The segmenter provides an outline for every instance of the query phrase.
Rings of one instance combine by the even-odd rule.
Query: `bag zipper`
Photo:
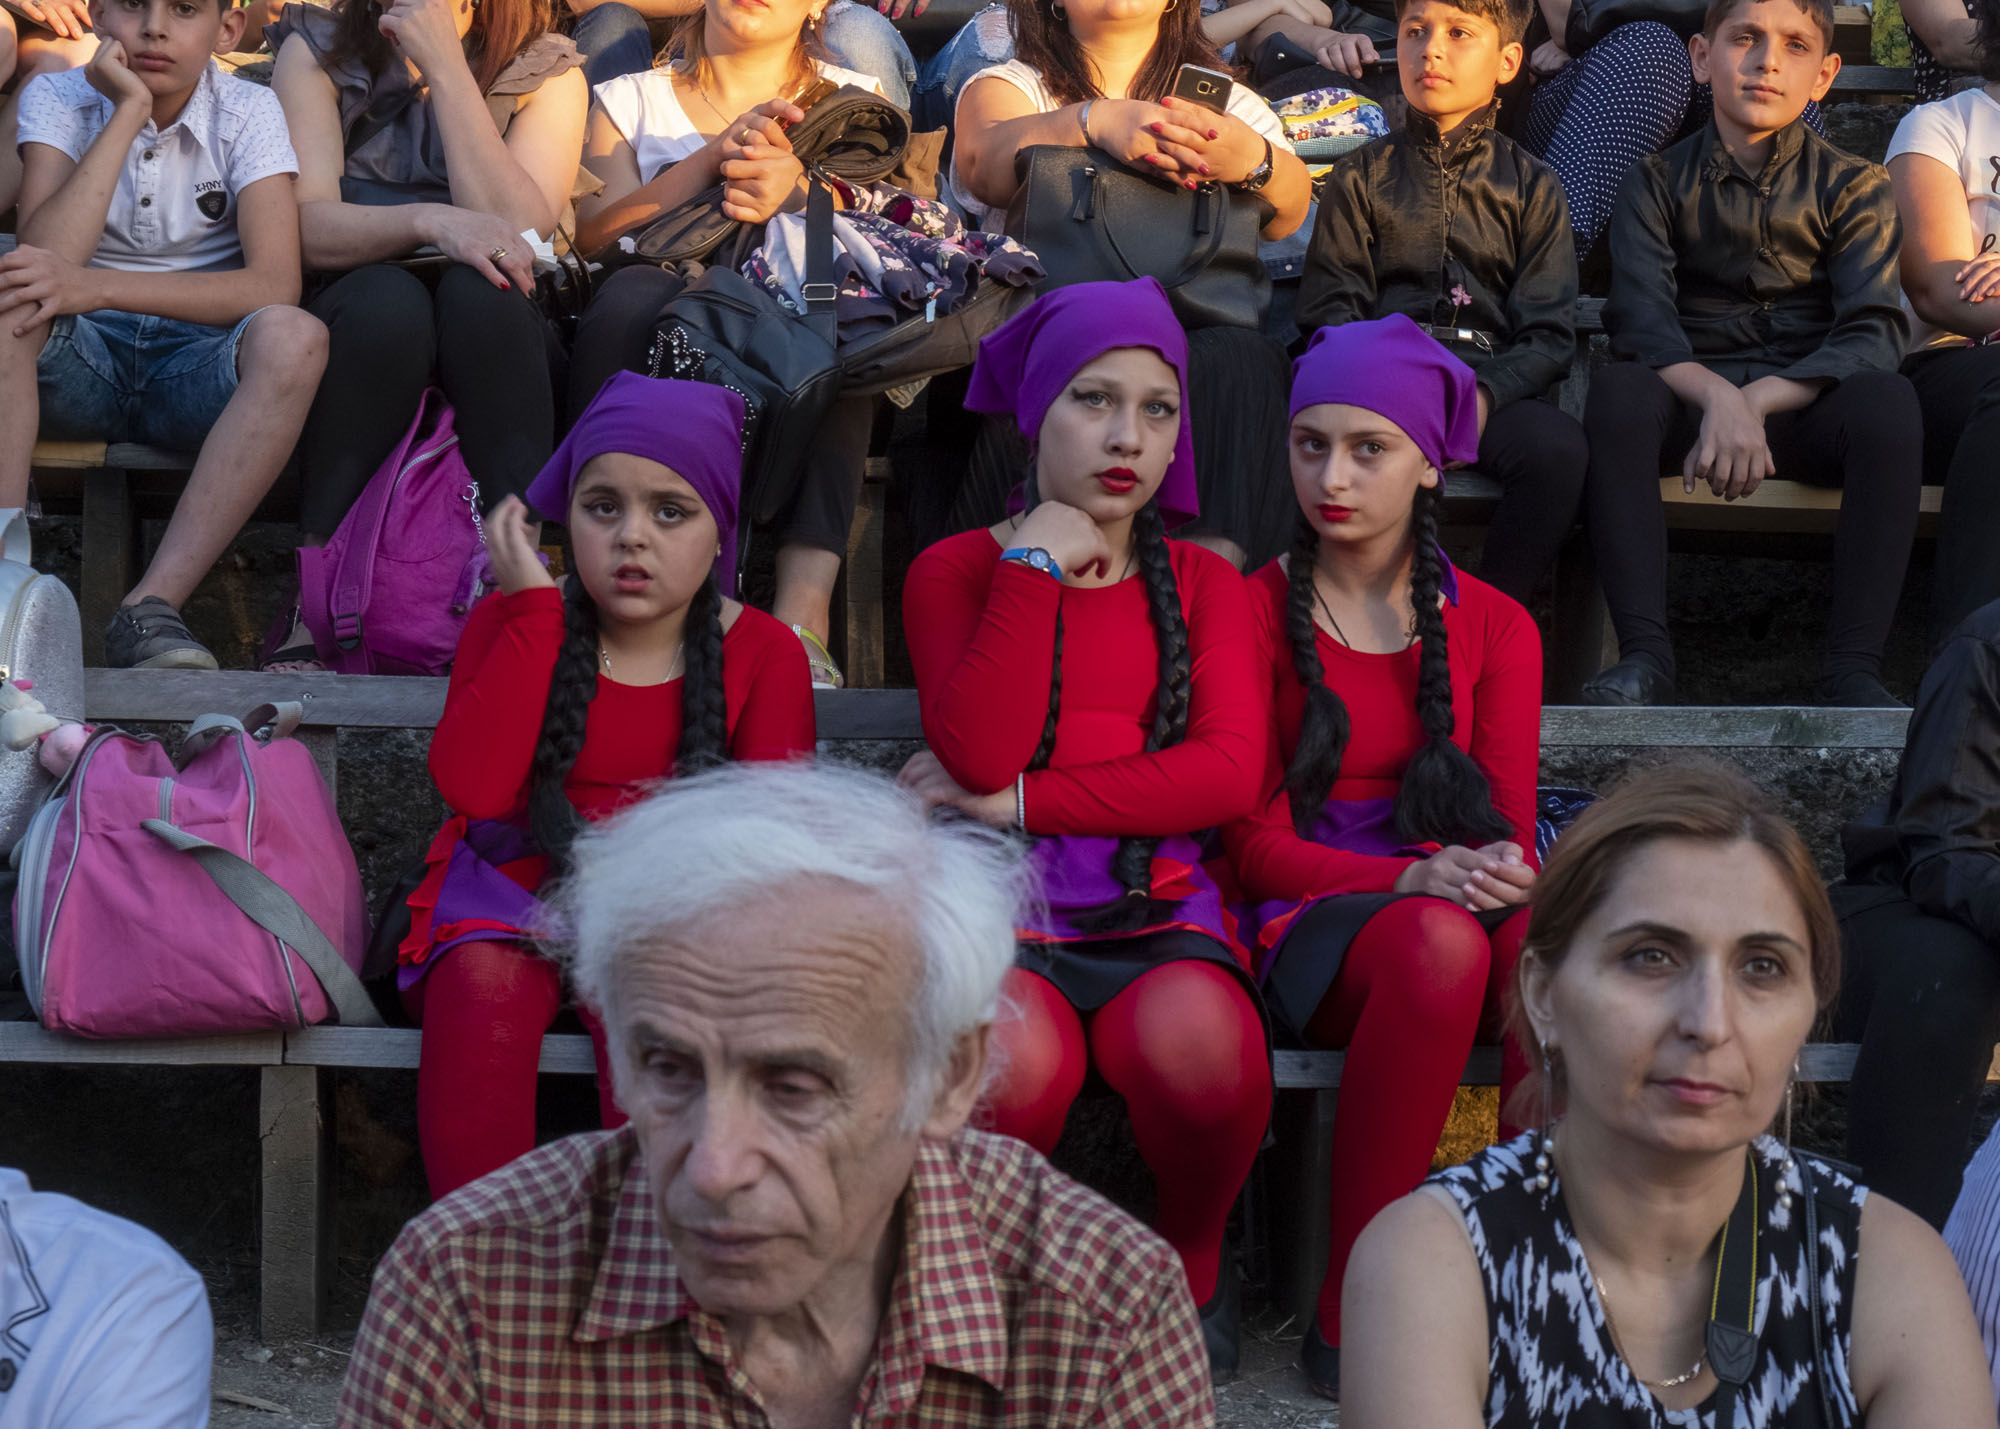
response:
[[[14,651],[20,623],[23,618],[29,592],[36,581],[44,578],[38,573],[17,590],[9,603],[4,622],[0,622],[0,682],[11,680],[13,676]]]
[[[237,747],[248,795],[248,805],[245,822],[245,858],[254,864],[254,830],[257,806],[257,785],[247,746],[253,738],[248,733],[239,733]],[[279,961],[291,993],[295,1029],[303,1029],[306,1025],[289,946],[272,934]]]

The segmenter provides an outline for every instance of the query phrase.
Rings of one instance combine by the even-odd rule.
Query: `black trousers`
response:
[[[1862,1045],[1850,1088],[1847,1157],[1862,1167],[1864,1183],[1916,1212],[1941,1229],[1959,1190],[1980,1094],[2000,1031],[2000,952],[1959,921],[1929,916],[1898,893],[1859,887],[1834,889],[1845,949],[1844,981],[1835,1021],[1836,1036]]]
[[[647,372],[652,344],[661,313],[686,284],[682,276],[647,264],[621,268],[597,290],[579,321],[571,358],[567,399],[568,421],[573,424],[606,380],[620,370]],[[796,495],[778,520],[776,534],[780,544],[800,543],[845,555],[861,485],[878,399],[871,397],[842,399],[828,412]],[[755,499],[746,491],[746,503]]]
[[[1921,405],[1925,435],[1925,480],[1944,487],[1940,514],[1933,622],[1933,636],[1941,640],[1968,614],[2000,596],[2000,347],[1958,348],[1912,355],[1902,369],[1915,388]]]
[[[1765,431],[1780,477],[1844,490],[1834,542],[1833,577],[1821,674],[1823,680],[1878,670],[1913,543],[1920,499],[1922,422],[1915,390],[1898,372],[1867,372],[1845,379],[1805,408],[1769,417]],[[1666,528],[1657,479],[1677,467],[1699,435],[1699,421],[1651,367],[1619,362],[1593,373],[1584,423],[1589,445],[1586,508],[1596,564],[1624,657],[1644,654],[1673,670],[1666,606]]]
[[[1477,469],[1501,483],[1504,492],[1487,532],[1478,575],[1518,601],[1526,602],[1544,580],[1580,510],[1584,491],[1589,452],[1582,425],[1550,403],[1523,399],[1492,413],[1479,443]]]
[[[423,391],[435,381],[454,408],[462,453],[488,511],[508,494],[523,494],[553,451],[555,421],[550,326],[532,300],[517,291],[500,291],[474,269],[454,264],[437,275],[434,286],[410,270],[375,264],[344,274],[306,305],[329,329],[326,371],[305,423],[300,448],[303,533],[330,536],[413,421]]]

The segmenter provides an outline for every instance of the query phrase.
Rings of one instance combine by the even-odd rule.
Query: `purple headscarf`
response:
[[[739,395],[725,388],[707,383],[652,378],[621,370],[605,383],[527,490],[526,504],[545,520],[567,523],[570,499],[581,470],[593,457],[616,452],[655,461],[673,470],[692,487],[717,522],[720,550],[712,570],[718,589],[727,597],[737,594],[736,530],[741,478],[745,407]]]
[[[1168,529],[1194,519],[1200,513],[1193,462],[1186,374],[1188,355],[1186,336],[1159,281],[1148,277],[1126,282],[1089,282],[1049,290],[981,341],[966,402],[969,411],[1013,414],[1023,436],[1033,443],[1051,404],[1077,372],[1106,351],[1137,347],[1154,350],[1174,370],[1180,386],[1180,425],[1174,452],[1155,499]]]
[[[1404,315],[1394,314],[1378,320],[1353,322],[1317,330],[1305,354],[1295,362],[1290,411],[1293,417],[1307,407],[1330,403],[1361,407],[1388,419],[1409,436],[1431,464],[1442,471],[1449,463],[1474,461],[1479,443],[1477,389],[1473,371]]]

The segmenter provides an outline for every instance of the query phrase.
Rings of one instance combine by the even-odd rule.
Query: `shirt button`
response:
[[[149,149],[143,152],[142,158],[149,161],[155,159],[155,150]]]
[[[1757,250],[1757,258],[1767,260],[1771,257],[1771,250],[1767,247],[1762,247]]]
[[[140,197],[139,203],[141,207],[150,207],[152,200],[151,196]]]

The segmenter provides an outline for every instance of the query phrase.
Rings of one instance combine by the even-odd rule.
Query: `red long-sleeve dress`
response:
[[[428,758],[434,782],[455,816],[440,832],[429,853],[432,874],[412,897],[413,931],[401,947],[404,964],[419,970],[438,954],[469,938],[523,937],[534,932],[517,921],[523,908],[489,878],[475,881],[464,869],[469,856],[532,895],[546,875],[546,861],[527,839],[524,828],[534,754],[565,625],[560,591],[544,587],[490,597],[475,608],[461,637],[445,705]],[[781,760],[810,753],[815,747],[814,708],[804,648],[784,624],[745,606],[723,635],[723,681],[729,753],[734,760]],[[681,680],[635,687],[602,676],[587,712],[585,742],[564,783],[565,792],[584,819],[599,820],[643,796],[653,784],[671,775],[681,732]]]
[[[1393,805],[1404,770],[1426,739],[1416,707],[1420,647],[1387,654],[1357,652],[1316,627],[1316,646],[1328,685],[1340,696],[1350,715],[1351,736],[1327,802],[1309,839],[1296,833],[1282,778],[1298,740],[1305,700],[1285,631],[1289,580],[1275,561],[1248,579],[1252,638],[1274,721],[1259,808],[1224,828],[1223,838],[1238,885],[1258,910],[1255,959],[1262,973],[1295,917],[1323,896],[1390,893],[1401,872],[1437,846],[1408,847],[1393,831]],[[1534,860],[1542,664],[1539,632],[1521,605],[1477,578],[1446,569],[1444,618],[1453,691],[1454,743],[1470,754],[1489,780],[1494,805],[1530,861]],[[1329,984],[1338,964],[1316,970]]]
[[[1024,941],[1075,941],[1081,936],[1063,916],[1117,896],[1109,861],[1121,836],[1163,837],[1153,865],[1154,896],[1181,900],[1176,923],[1228,938],[1219,898],[1190,835],[1241,816],[1255,803],[1266,762],[1269,720],[1254,650],[1242,635],[1248,619],[1241,577],[1222,557],[1183,542],[1167,542],[1189,635],[1190,703],[1186,738],[1167,749],[1144,752],[1157,705],[1158,651],[1142,577],[1099,588],[1065,587],[1041,571],[1000,561],[1001,547],[989,531],[978,528],[933,545],[912,564],[904,595],[905,622],[929,745],[948,773],[969,791],[988,793],[1010,788],[1029,763],[1042,737],[1048,709],[1058,610],[1062,618],[1062,683],[1056,735],[1048,767],[1025,774],[1022,796],[1050,909],[1020,931]]]

